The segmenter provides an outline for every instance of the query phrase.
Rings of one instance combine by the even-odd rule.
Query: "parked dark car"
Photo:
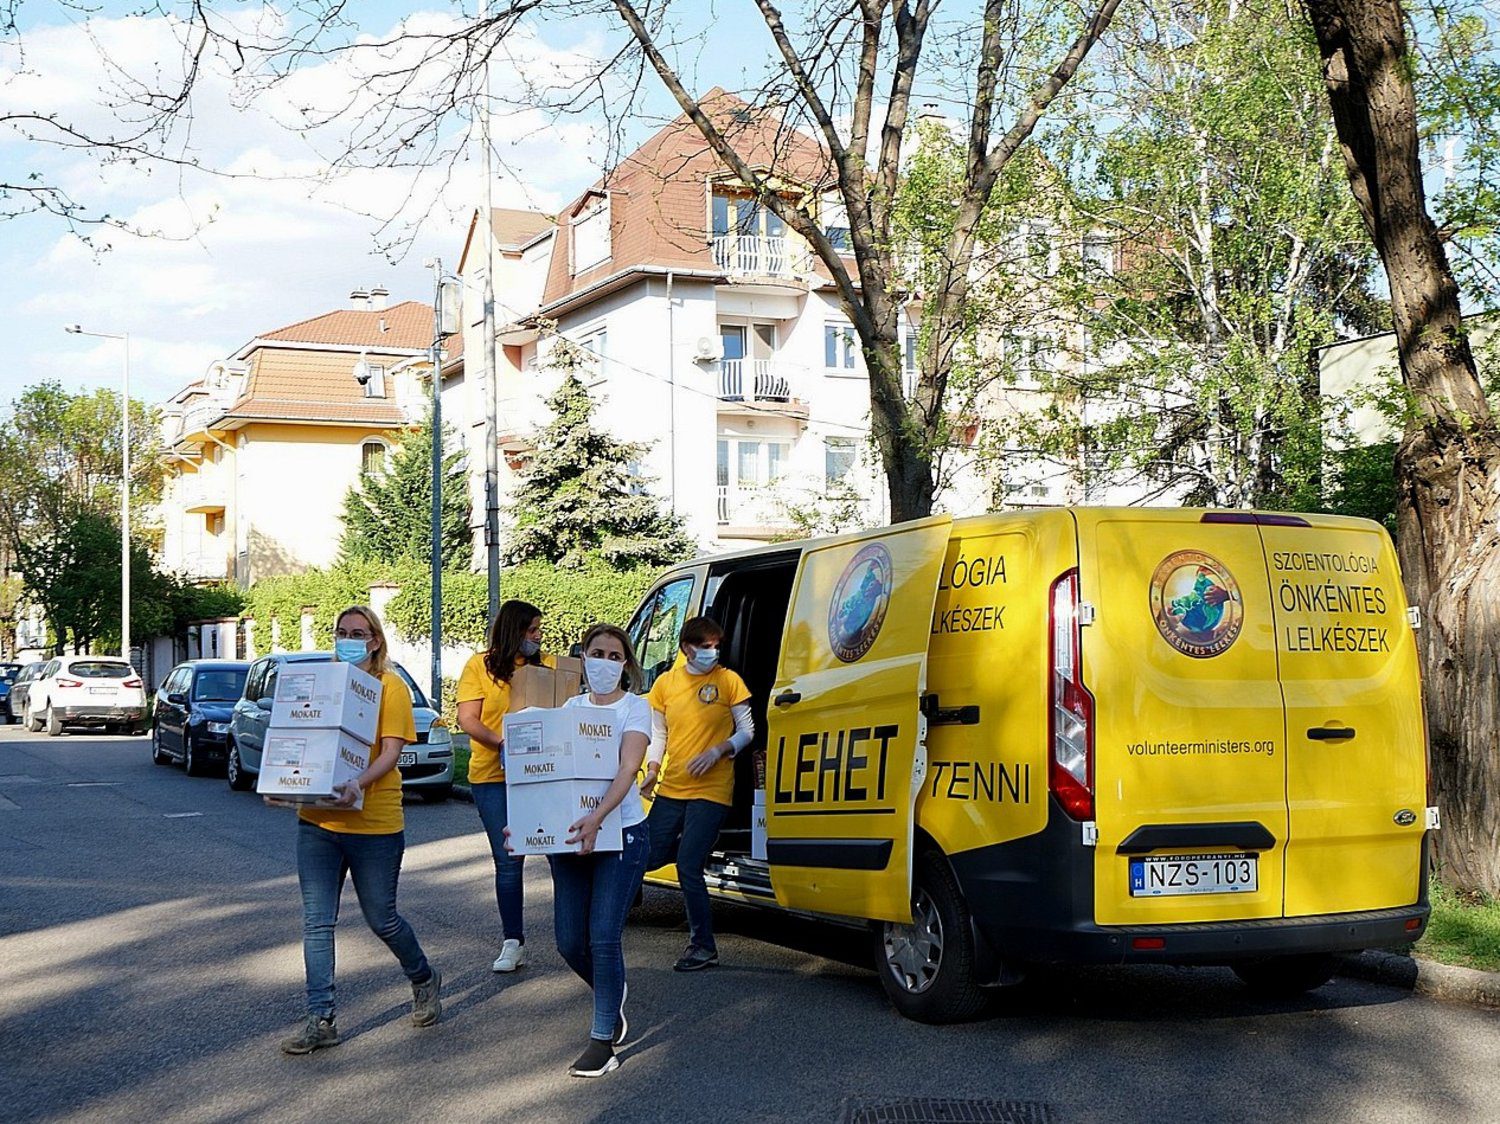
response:
[[[196,660],[180,664],[170,672],[155,695],[152,719],[152,758],[158,765],[179,760],[189,776],[201,775],[211,766],[222,766],[226,758],[227,735],[234,705],[241,696],[250,664],[244,661]]]
[[[19,663],[0,663],[0,721],[7,723],[19,720],[10,713],[9,706],[9,701],[12,685],[23,669],[23,665]]]
[[[23,665],[20,671],[8,685],[5,703],[5,713],[9,722],[19,722],[23,720],[28,699],[30,684],[39,677],[42,670],[46,665],[46,661],[36,661]]]

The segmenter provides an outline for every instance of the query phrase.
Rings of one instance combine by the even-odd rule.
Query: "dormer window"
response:
[[[608,261],[611,256],[610,209],[608,197],[595,197],[571,221],[573,274],[579,274]]]
[[[365,367],[366,379],[364,383],[364,398],[381,399],[387,397],[386,386],[386,370],[384,365],[370,363],[366,362]]]

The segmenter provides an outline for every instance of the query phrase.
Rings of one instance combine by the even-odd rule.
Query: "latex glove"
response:
[[[640,796],[646,800],[651,800],[659,777],[659,766],[653,763],[647,766],[645,776],[639,787]]]
[[[687,764],[687,770],[690,775],[696,777],[701,777],[705,775],[716,765],[730,755],[731,747],[727,741],[718,744],[692,758]]]
[[[352,808],[359,799],[362,790],[357,781],[351,780],[335,787],[333,796],[326,801],[320,802],[332,807],[341,808]]]

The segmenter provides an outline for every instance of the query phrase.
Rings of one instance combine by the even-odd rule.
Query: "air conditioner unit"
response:
[[[695,354],[695,358],[700,361],[716,361],[722,358],[723,352],[721,340],[717,337],[703,336],[697,340]]]

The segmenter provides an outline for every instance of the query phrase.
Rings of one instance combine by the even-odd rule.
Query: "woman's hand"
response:
[[[639,787],[640,796],[647,801],[651,799],[659,778],[660,764],[656,762],[650,762],[646,767],[645,776]]]
[[[325,803],[329,806],[341,808],[352,808],[359,800],[362,790],[357,780],[351,780],[335,786],[333,795]]]
[[[687,764],[687,770],[690,775],[696,777],[701,777],[707,774],[712,768],[731,754],[732,748],[727,740],[704,751],[693,758]]]
[[[591,813],[570,825],[569,834],[565,840],[568,845],[578,844],[578,854],[585,855],[592,853],[594,849],[600,827],[600,820],[595,814]]]
[[[507,824],[503,829],[503,847],[508,854],[514,854],[514,849],[511,841],[512,835],[511,830]]]

